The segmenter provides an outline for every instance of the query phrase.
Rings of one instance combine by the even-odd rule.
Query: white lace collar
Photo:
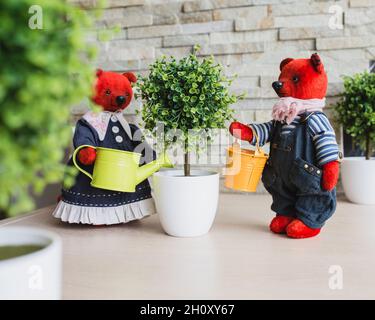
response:
[[[107,111],[97,112],[89,111],[82,117],[97,131],[100,141],[103,141],[105,137],[109,122],[111,118],[115,121],[118,120],[121,125],[124,129],[129,138],[132,139],[131,129],[128,122],[123,115],[122,111],[115,112],[111,112]]]

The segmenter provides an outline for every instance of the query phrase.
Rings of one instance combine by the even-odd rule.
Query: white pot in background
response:
[[[217,211],[219,192],[219,173],[200,170],[191,170],[191,176],[185,177],[183,170],[164,170],[158,172],[153,175],[154,196],[157,210],[163,228],[166,233],[172,236],[181,237],[192,237],[204,235],[209,231],[212,225]]]
[[[363,157],[349,157],[343,159],[341,166],[341,175],[344,192],[349,200],[355,203],[369,205],[375,205],[375,159],[367,160]]]
[[[0,260],[0,300],[11,299],[61,299],[62,267],[62,246],[60,238],[55,234],[47,231],[34,228],[24,227],[0,227],[0,246],[39,245],[44,247],[35,252],[4,260]]]

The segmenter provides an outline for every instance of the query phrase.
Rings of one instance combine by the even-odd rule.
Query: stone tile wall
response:
[[[329,77],[328,100],[329,104],[333,103],[342,89],[341,75],[350,75],[368,68],[370,60],[375,60],[375,0],[341,0],[335,1],[301,0],[199,0],[193,1],[171,0],[108,0],[103,15],[97,22],[95,30],[91,32],[88,40],[99,48],[99,55],[96,65],[106,70],[121,71],[129,70],[140,73],[147,73],[148,66],[154,59],[162,55],[173,55],[177,57],[183,57],[191,51],[194,44],[201,44],[201,55],[214,55],[217,60],[225,66],[225,71],[229,76],[237,74],[238,78],[234,83],[232,90],[239,93],[246,92],[247,98],[234,105],[237,119],[244,122],[264,121],[269,119],[270,109],[277,98],[271,87],[271,83],[277,78],[279,71],[279,62],[286,57],[309,57],[314,51],[319,53],[325,65]],[[111,40],[104,42],[99,41],[102,33],[118,25],[121,31],[111,36]],[[126,111],[129,118],[135,122],[135,109],[141,106],[140,101],[135,101]],[[90,10],[95,5],[95,0],[70,0]],[[73,115],[80,116],[85,108],[84,104],[73,109]],[[341,133],[337,130],[339,139]],[[327,112],[332,114],[328,107]]]

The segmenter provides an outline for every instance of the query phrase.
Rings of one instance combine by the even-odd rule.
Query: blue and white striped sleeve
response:
[[[325,164],[339,159],[339,148],[336,139],[334,131],[327,117],[323,114],[319,113],[320,114],[315,114],[310,117],[308,123],[308,128],[309,132],[312,137],[315,148],[316,154],[316,158],[319,166],[323,166]]]
[[[269,121],[269,122],[258,124],[251,124],[250,127],[255,131],[258,136],[259,140],[259,145],[262,146],[268,142],[269,142],[273,125],[273,121]],[[254,134],[252,141],[250,143],[253,145],[257,144],[256,143],[256,138]]]

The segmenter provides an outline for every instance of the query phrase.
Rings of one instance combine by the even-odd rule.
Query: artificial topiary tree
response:
[[[371,156],[375,139],[375,73],[362,72],[351,77],[348,76],[344,77],[344,91],[340,100],[335,107],[337,114],[337,119],[343,126],[346,133],[353,137],[354,141],[360,145],[365,151],[366,160],[369,160]]]
[[[1,106],[0,121],[0,210],[9,214],[15,214],[31,209],[34,204],[29,192],[41,192],[47,184],[60,181],[65,166],[61,163],[66,148],[70,140],[71,128],[69,124],[70,110],[72,104],[91,94],[91,86],[94,74],[90,61],[93,56],[93,51],[87,48],[84,37],[84,31],[90,24],[91,20],[85,12],[68,4],[66,0],[37,0],[37,7],[34,0],[1,0],[0,5],[0,18],[1,22],[0,35],[0,102]]]
[[[162,57],[150,65],[150,72],[148,76],[139,76],[138,87],[142,99],[144,103],[141,113],[145,129],[152,131],[159,123],[163,123],[165,132],[176,130],[181,132],[180,142],[184,151],[184,176],[190,176],[190,169],[189,154],[195,142],[200,135],[192,135],[191,131],[204,131],[209,134],[205,137],[211,138],[207,129],[214,129],[225,128],[226,122],[232,119],[233,110],[229,106],[237,101],[238,96],[229,93],[228,89],[232,81],[224,76],[222,66],[214,61],[213,57],[204,58],[200,61],[196,54],[200,47],[194,47],[194,52],[178,61],[173,57],[168,58]],[[175,141],[164,141],[166,148]]]

